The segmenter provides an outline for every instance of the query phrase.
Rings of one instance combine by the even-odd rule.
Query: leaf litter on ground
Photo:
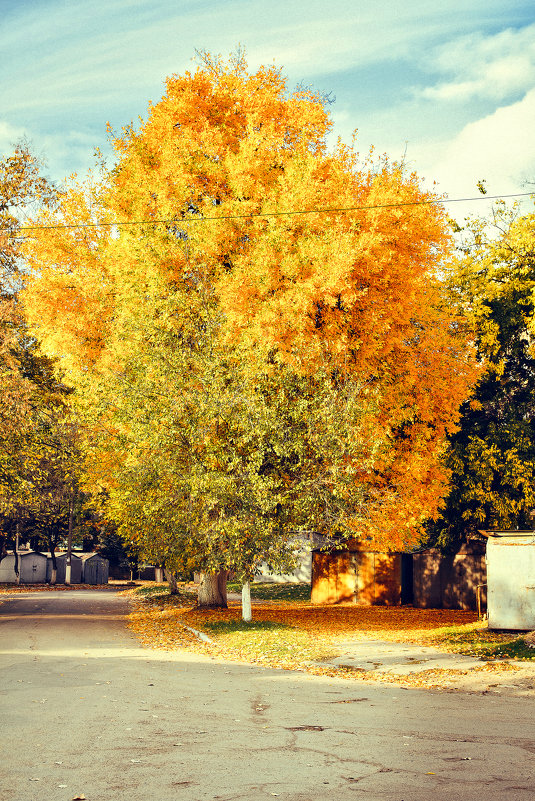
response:
[[[169,650],[183,648],[219,658],[271,667],[304,671],[317,675],[357,678],[361,681],[381,681],[409,687],[437,688],[456,684],[467,676],[468,671],[459,669],[432,669],[402,676],[333,665],[326,661],[341,654],[342,643],[372,640],[400,642],[423,646],[433,646],[452,653],[461,653],[497,661],[484,662],[469,672],[483,675],[516,671],[518,666],[502,659],[518,639],[510,634],[490,632],[473,611],[418,609],[411,607],[366,607],[347,604],[320,606],[305,600],[255,600],[253,622],[242,622],[240,601],[229,599],[229,609],[201,610],[192,604],[192,586],[188,585],[188,595],[172,596],[168,594],[130,593],[133,607],[129,624],[141,641],[149,646]],[[200,642],[194,631],[208,635],[212,642]],[[526,644],[524,650],[531,659],[535,654]]]

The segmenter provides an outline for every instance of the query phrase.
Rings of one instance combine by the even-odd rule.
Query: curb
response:
[[[207,643],[215,643],[212,639],[202,632],[195,629],[185,624],[181,623],[180,624],[183,628],[191,633],[201,641]]]

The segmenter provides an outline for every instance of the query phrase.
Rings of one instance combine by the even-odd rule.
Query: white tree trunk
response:
[[[251,602],[250,581],[245,581],[242,586],[242,617],[243,621],[248,622],[252,621],[252,607]]]
[[[51,572],[50,585],[55,585],[57,581],[57,569],[58,568],[52,567]]]
[[[21,565],[20,566],[19,549],[19,525],[17,522],[16,527],[15,554],[14,556],[16,579],[17,586],[21,583],[20,569]]]
[[[71,585],[71,572],[72,550],[73,519],[73,497],[71,493],[71,497],[69,503],[69,518],[68,531],[67,554],[65,570],[65,585]]]
[[[228,608],[226,586],[228,574],[228,570],[222,570],[217,573],[201,573],[198,594],[198,599],[197,606],[201,608]]]

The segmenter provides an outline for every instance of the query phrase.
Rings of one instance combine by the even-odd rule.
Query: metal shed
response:
[[[71,584],[81,583],[82,579],[82,561],[80,557],[75,554],[71,554]],[[67,553],[57,553],[56,556],[57,569],[56,582],[59,584],[65,584],[65,578],[67,558]],[[52,574],[52,558],[50,554],[46,554],[47,558],[47,571],[46,578],[47,582],[50,582]]]
[[[20,582],[24,584],[42,583],[46,583],[46,575],[47,559],[43,554],[31,551],[18,553],[19,560]]]
[[[477,609],[477,597],[478,587],[483,590],[486,583],[485,542],[474,540],[463,544],[456,553],[443,553],[437,549],[427,549],[413,554],[413,603],[415,607],[426,608],[439,608],[473,610]],[[481,601],[485,604],[485,591],[481,595]]]
[[[18,551],[19,565],[20,583],[25,584],[42,583],[46,583],[46,575],[47,561],[46,556],[40,553],[31,551]],[[15,571],[15,553],[10,553],[0,563],[0,583],[17,583],[17,577]]]
[[[330,551],[314,550],[312,556],[312,588],[311,599],[312,603],[326,604],[344,602],[351,602],[362,605],[398,605],[412,601],[412,560],[410,555],[397,552],[389,553],[369,551],[356,542],[349,541],[347,549]]]
[[[487,596],[488,625],[490,629],[535,630],[535,531],[505,531],[486,531],[487,541]]]
[[[10,553],[0,561],[0,583],[16,583],[17,579],[15,571],[15,557],[13,553]]]
[[[162,569],[154,565],[142,564],[138,566],[137,575],[138,580],[150,581],[154,581],[163,582],[163,576],[157,572]]]
[[[109,561],[96,553],[81,554],[82,568],[82,582],[88,584],[96,585],[107,584],[109,576]]]

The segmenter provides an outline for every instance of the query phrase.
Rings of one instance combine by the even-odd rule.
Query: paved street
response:
[[[368,801],[513,801],[535,797],[535,719],[532,699],[479,694],[424,692],[220,662],[186,653],[168,653],[140,648],[123,623],[127,608],[124,598],[108,590],[20,594],[0,604],[1,735],[0,790],[1,801],[68,801],[83,794],[88,801],[174,801],[283,799],[293,801],[364,799]]]

